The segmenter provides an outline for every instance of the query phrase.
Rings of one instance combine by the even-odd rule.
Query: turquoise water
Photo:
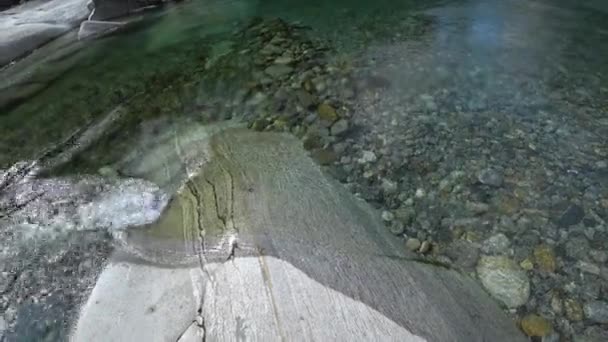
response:
[[[214,1],[191,1],[145,13],[122,32],[94,41],[47,48],[2,71],[3,102],[0,112],[0,170],[18,161],[35,159],[47,148],[68,149],[62,142],[80,128],[94,126],[119,106],[121,114],[93,143],[84,145],[70,160],[46,170],[52,175],[102,174],[108,168],[122,177],[148,174],[132,166],[129,156],[161,140],[164,129],[236,119],[256,130],[289,131],[301,138],[314,159],[348,188],[380,210],[386,225],[406,247],[425,257],[479,277],[481,260],[491,255],[510,260],[525,275],[531,290],[519,305],[507,309],[516,321],[530,314],[540,315],[553,329],[544,337],[549,341],[605,341],[608,334],[604,315],[608,315],[608,58],[608,13],[568,1],[479,0],[463,1]],[[287,37],[288,43],[277,43],[283,50],[265,55],[262,36],[275,34]],[[3,298],[0,311],[27,311],[23,305]],[[299,60],[287,69],[267,69],[280,58]],[[14,328],[15,317],[4,319]],[[330,104],[322,110],[317,103]]]

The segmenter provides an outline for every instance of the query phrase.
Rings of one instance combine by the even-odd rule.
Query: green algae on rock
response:
[[[318,110],[319,117],[323,120],[329,122],[330,124],[333,123],[339,119],[339,117],[335,109],[330,105],[326,103],[323,103],[319,105]]]
[[[543,337],[548,335],[553,331],[550,321],[538,315],[534,314],[529,314],[524,317],[520,322],[522,330],[530,337]]]
[[[534,255],[535,261],[539,269],[544,272],[548,272],[552,273],[556,271],[557,265],[555,253],[551,247],[547,245],[539,245],[534,250]]]

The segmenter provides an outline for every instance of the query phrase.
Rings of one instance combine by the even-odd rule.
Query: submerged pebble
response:
[[[482,251],[487,254],[501,254],[506,252],[510,245],[510,241],[506,235],[501,233],[494,235],[483,242]]]
[[[422,244],[419,239],[413,238],[411,238],[407,240],[405,244],[407,250],[412,251],[418,251],[420,248]]]
[[[358,160],[359,163],[363,164],[368,163],[372,163],[376,161],[377,159],[376,154],[372,151],[363,151],[361,156]]]
[[[583,308],[584,312],[586,318],[595,323],[604,324],[608,324],[608,302],[602,301],[591,301],[593,302],[588,302],[584,304]]]
[[[558,225],[562,227],[568,227],[580,223],[583,219],[585,215],[584,209],[580,206],[576,204],[572,204],[562,213],[557,222]]]
[[[530,292],[530,283],[527,275],[513,260],[503,256],[482,256],[477,266],[477,273],[483,285],[490,293],[493,296],[509,308],[516,308],[525,304],[529,298]]]
[[[389,211],[383,211],[381,215],[381,216],[384,221],[389,222],[393,221],[394,217],[394,214]]]
[[[286,65],[274,65],[266,68],[264,71],[266,74],[274,78],[277,78],[285,76],[290,74],[293,70],[293,68]]]
[[[480,183],[494,187],[498,187],[502,186],[504,179],[502,173],[492,168],[488,168],[481,171],[478,176],[478,179]]]
[[[534,314],[529,314],[524,317],[521,321],[521,325],[522,329],[528,336],[533,337],[543,337],[549,335],[552,331],[552,326],[550,321],[538,315]]]
[[[349,122],[345,119],[340,119],[332,125],[330,131],[332,136],[339,136],[347,132],[349,128]]]

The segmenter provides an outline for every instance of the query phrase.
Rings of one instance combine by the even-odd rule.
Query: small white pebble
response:
[[[381,216],[382,216],[383,221],[389,222],[394,220],[394,214],[392,212],[388,211],[383,211]]]
[[[426,193],[425,193],[424,189],[420,188],[416,190],[415,195],[416,198],[421,198],[425,197]]]

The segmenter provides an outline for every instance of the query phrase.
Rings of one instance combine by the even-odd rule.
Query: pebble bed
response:
[[[552,27],[553,35],[537,37],[546,46],[524,38],[533,28],[520,29],[515,23],[504,35],[475,35],[475,25],[468,44],[450,39],[462,34],[463,16],[458,7],[415,14],[396,13],[391,22],[384,16],[349,35],[362,45],[348,43],[349,48],[324,38],[335,34],[319,34],[305,24],[273,18],[257,18],[236,29],[231,36],[211,44],[197,67],[198,82],[163,93],[169,109],[180,108],[206,122],[235,118],[244,120],[252,130],[290,132],[300,138],[304,147],[326,172],[378,209],[387,229],[404,242],[403,247],[432,262],[440,263],[473,276],[512,316],[533,341],[608,341],[608,107],[608,83],[599,60],[608,59],[606,48],[592,45],[605,37],[601,30]],[[14,311],[4,300],[0,329],[15,322]],[[534,11],[553,15],[565,22],[572,13],[543,7]],[[514,22],[532,22],[533,12],[512,13]],[[506,47],[485,50],[489,40]],[[0,286],[3,298],[16,293]],[[89,162],[92,169],[108,164],[105,160],[99,165]],[[392,30],[379,30],[389,22]],[[36,299],[44,291],[32,290]],[[41,284],[49,277],[40,273]]]
[[[239,63],[239,59],[251,61],[246,84],[229,107],[237,117],[241,114],[253,129],[260,131],[289,131],[301,138],[311,157],[354,192],[378,208],[387,228],[404,242],[404,247],[431,261],[448,265],[478,278],[483,287],[517,320],[523,331],[533,339],[541,338],[545,341],[603,341],[607,339],[608,289],[608,249],[607,144],[603,138],[606,128],[605,121],[591,127],[583,121],[606,113],[601,103],[572,103],[568,86],[552,102],[539,104],[535,97],[541,90],[531,91],[518,100],[503,97],[511,88],[473,100],[468,89],[443,87],[431,93],[405,94],[397,76],[407,58],[406,68],[415,75],[423,72],[428,62],[409,57],[403,53],[424,43],[425,32],[437,25],[431,17],[416,14],[403,22],[412,28],[410,40],[393,52],[382,46],[359,55],[341,56],[325,43],[310,41],[301,33],[305,28],[278,20],[256,23],[235,36],[234,50],[226,54],[214,67],[223,68],[222,63]],[[516,75],[499,75],[507,88],[521,82]],[[529,87],[549,87],[538,82]]]

